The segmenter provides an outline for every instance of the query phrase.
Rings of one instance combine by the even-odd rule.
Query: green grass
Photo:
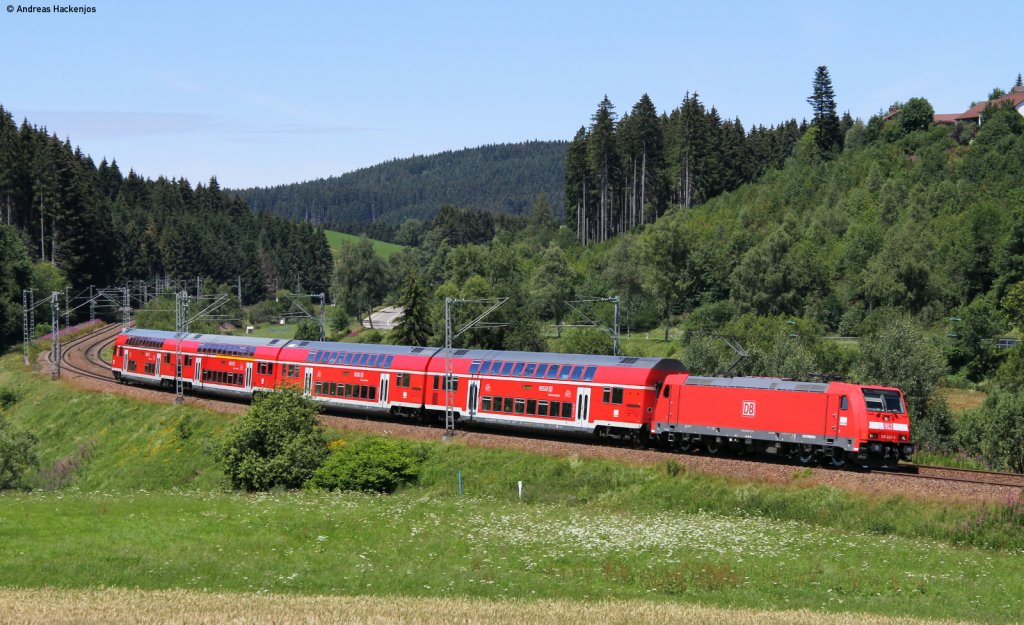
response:
[[[791,486],[764,485],[689,472],[675,462],[643,466],[432,442],[417,483],[390,496],[307,492],[246,495],[226,492],[214,451],[231,417],[173,405],[142,403],[110,395],[79,392],[23,370],[18,353],[0,358],[0,387],[16,389],[21,399],[5,414],[15,425],[38,433],[44,469],[33,481],[46,491],[0,494],[0,586],[90,588],[101,586],[383,596],[655,600],[737,607],[864,612],[1001,623],[1015,621],[1024,610],[1024,517],[1021,508],[864,497],[826,486],[807,486],[796,466]],[[465,495],[458,497],[456,475],[461,471]]]
[[[740,514],[722,515],[709,512],[612,512],[601,507],[514,502],[504,495],[424,493],[414,489],[394,496],[293,493],[250,495],[191,492],[55,492],[0,495],[0,585],[12,587],[125,587],[320,594],[595,600],[604,598],[672,600],[721,606],[863,612],[923,617],[971,619],[991,623],[1013,622],[1024,610],[1024,560],[1019,555],[955,548],[931,541],[896,539],[869,533],[841,532]]]
[[[63,384],[50,382],[49,378],[24,371],[19,356],[9,355],[0,359],[0,387],[14,389],[21,399],[4,414],[17,427],[35,432],[40,441],[37,448],[42,470],[31,479],[36,487],[48,488],[71,484],[84,489],[118,489],[213,488],[222,482],[222,474],[213,457],[217,442],[231,417],[189,407],[174,405],[170,393],[165,404],[146,404],[117,395],[75,391]]]
[[[327,229],[326,234],[328,243],[333,253],[336,255],[343,244],[350,244],[358,240],[359,236],[328,230]],[[405,248],[405,246],[371,239],[374,251],[386,260],[393,254]]]

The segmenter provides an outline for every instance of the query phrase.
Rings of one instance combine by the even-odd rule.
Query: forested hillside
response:
[[[407,219],[429,220],[445,204],[513,214],[524,214],[538,194],[545,193],[557,211],[561,212],[561,193],[567,143],[559,141],[535,141],[526,143],[494,145],[394,160],[342,175],[305,182],[272,187],[233,190],[254,208],[298,220],[327,225],[334,229],[356,233],[366,232],[368,224],[377,223],[384,225],[368,233],[375,238],[389,239],[387,231]]]
[[[328,286],[332,260],[323,230],[266,214],[255,214],[244,201],[221,192],[214,177],[206,184],[191,185],[187,180],[144,179],[131,172],[124,176],[115,162],[95,164],[91,158],[45,129],[32,126],[27,121],[19,127],[8,112],[0,107],[0,300],[0,348],[9,344],[21,331],[21,291],[30,287],[44,293],[69,285],[74,292],[94,286],[122,285],[129,280],[148,280],[157,275],[185,279],[201,276],[212,290],[218,284],[234,284],[241,275],[243,298],[247,303],[263,298],[271,287],[323,290]]]
[[[541,198],[525,221],[492,223],[469,211],[448,210],[426,225],[418,246],[392,256],[389,270],[372,273],[385,283],[376,297],[418,306],[427,319],[415,341],[443,341],[443,296],[472,300],[508,296],[508,302],[488,319],[500,326],[465,334],[458,345],[543,350],[550,326],[570,319],[567,299],[621,296],[623,331],[640,332],[670,341],[670,351],[696,373],[731,372],[805,379],[821,374],[898,386],[905,391],[923,443],[987,453],[992,465],[1024,467],[1024,460],[993,451],[994,440],[1024,440],[1024,422],[1014,425],[1013,406],[1024,405],[1024,350],[998,350],[994,338],[1021,330],[1024,305],[1024,122],[1014,109],[988,110],[984,125],[931,125],[930,104],[919,98],[898,118],[852,122],[846,132],[826,140],[813,122],[777,168],[769,164],[760,179],[692,206],[670,204],[662,217],[601,243],[581,245],[574,228],[559,225]],[[987,430],[954,424],[938,391],[940,384],[979,385],[989,391],[989,405],[963,419],[1002,423]],[[560,347],[569,351],[609,352],[612,344],[602,335],[571,330]],[[339,265],[335,293],[353,312],[366,308],[369,295],[346,292],[350,272]],[[749,356],[740,360],[718,337],[725,335],[744,346]],[[842,343],[822,338],[831,334],[855,338]]]
[[[757,125],[746,132],[740,119],[723,120],[714,105],[708,110],[695,93],[686,95],[681,105],[670,112],[659,116],[651,99],[645,93],[629,112],[619,117],[607,96],[599,104],[590,124],[579,129],[567,152],[565,184],[566,223],[576,231],[578,239],[584,243],[599,242],[655,220],[671,205],[681,205],[688,208],[760,177],[767,169],[780,167],[807,128],[807,122],[798,124],[794,118],[768,128]],[[845,130],[854,122],[847,113],[842,119],[836,118],[837,129]]]

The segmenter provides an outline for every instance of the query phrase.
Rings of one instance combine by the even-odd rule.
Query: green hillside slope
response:
[[[345,225],[370,223],[376,221],[397,224],[408,218],[428,220],[445,204],[516,214],[525,213],[539,193],[545,193],[557,211],[561,210],[564,164],[567,142],[536,141],[517,144],[493,145],[394,160],[334,177],[274,187],[245,189],[233,191],[257,211],[263,210],[298,220],[311,220],[348,230]]]

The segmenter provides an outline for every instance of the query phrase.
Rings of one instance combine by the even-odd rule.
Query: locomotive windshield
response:
[[[883,412],[904,413],[905,412],[900,394],[898,392],[885,390],[864,388],[863,393],[868,411]]]

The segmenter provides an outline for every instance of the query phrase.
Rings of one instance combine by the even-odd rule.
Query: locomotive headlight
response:
[[[869,433],[869,438],[872,439],[876,439],[878,438],[878,434],[876,433]]]

